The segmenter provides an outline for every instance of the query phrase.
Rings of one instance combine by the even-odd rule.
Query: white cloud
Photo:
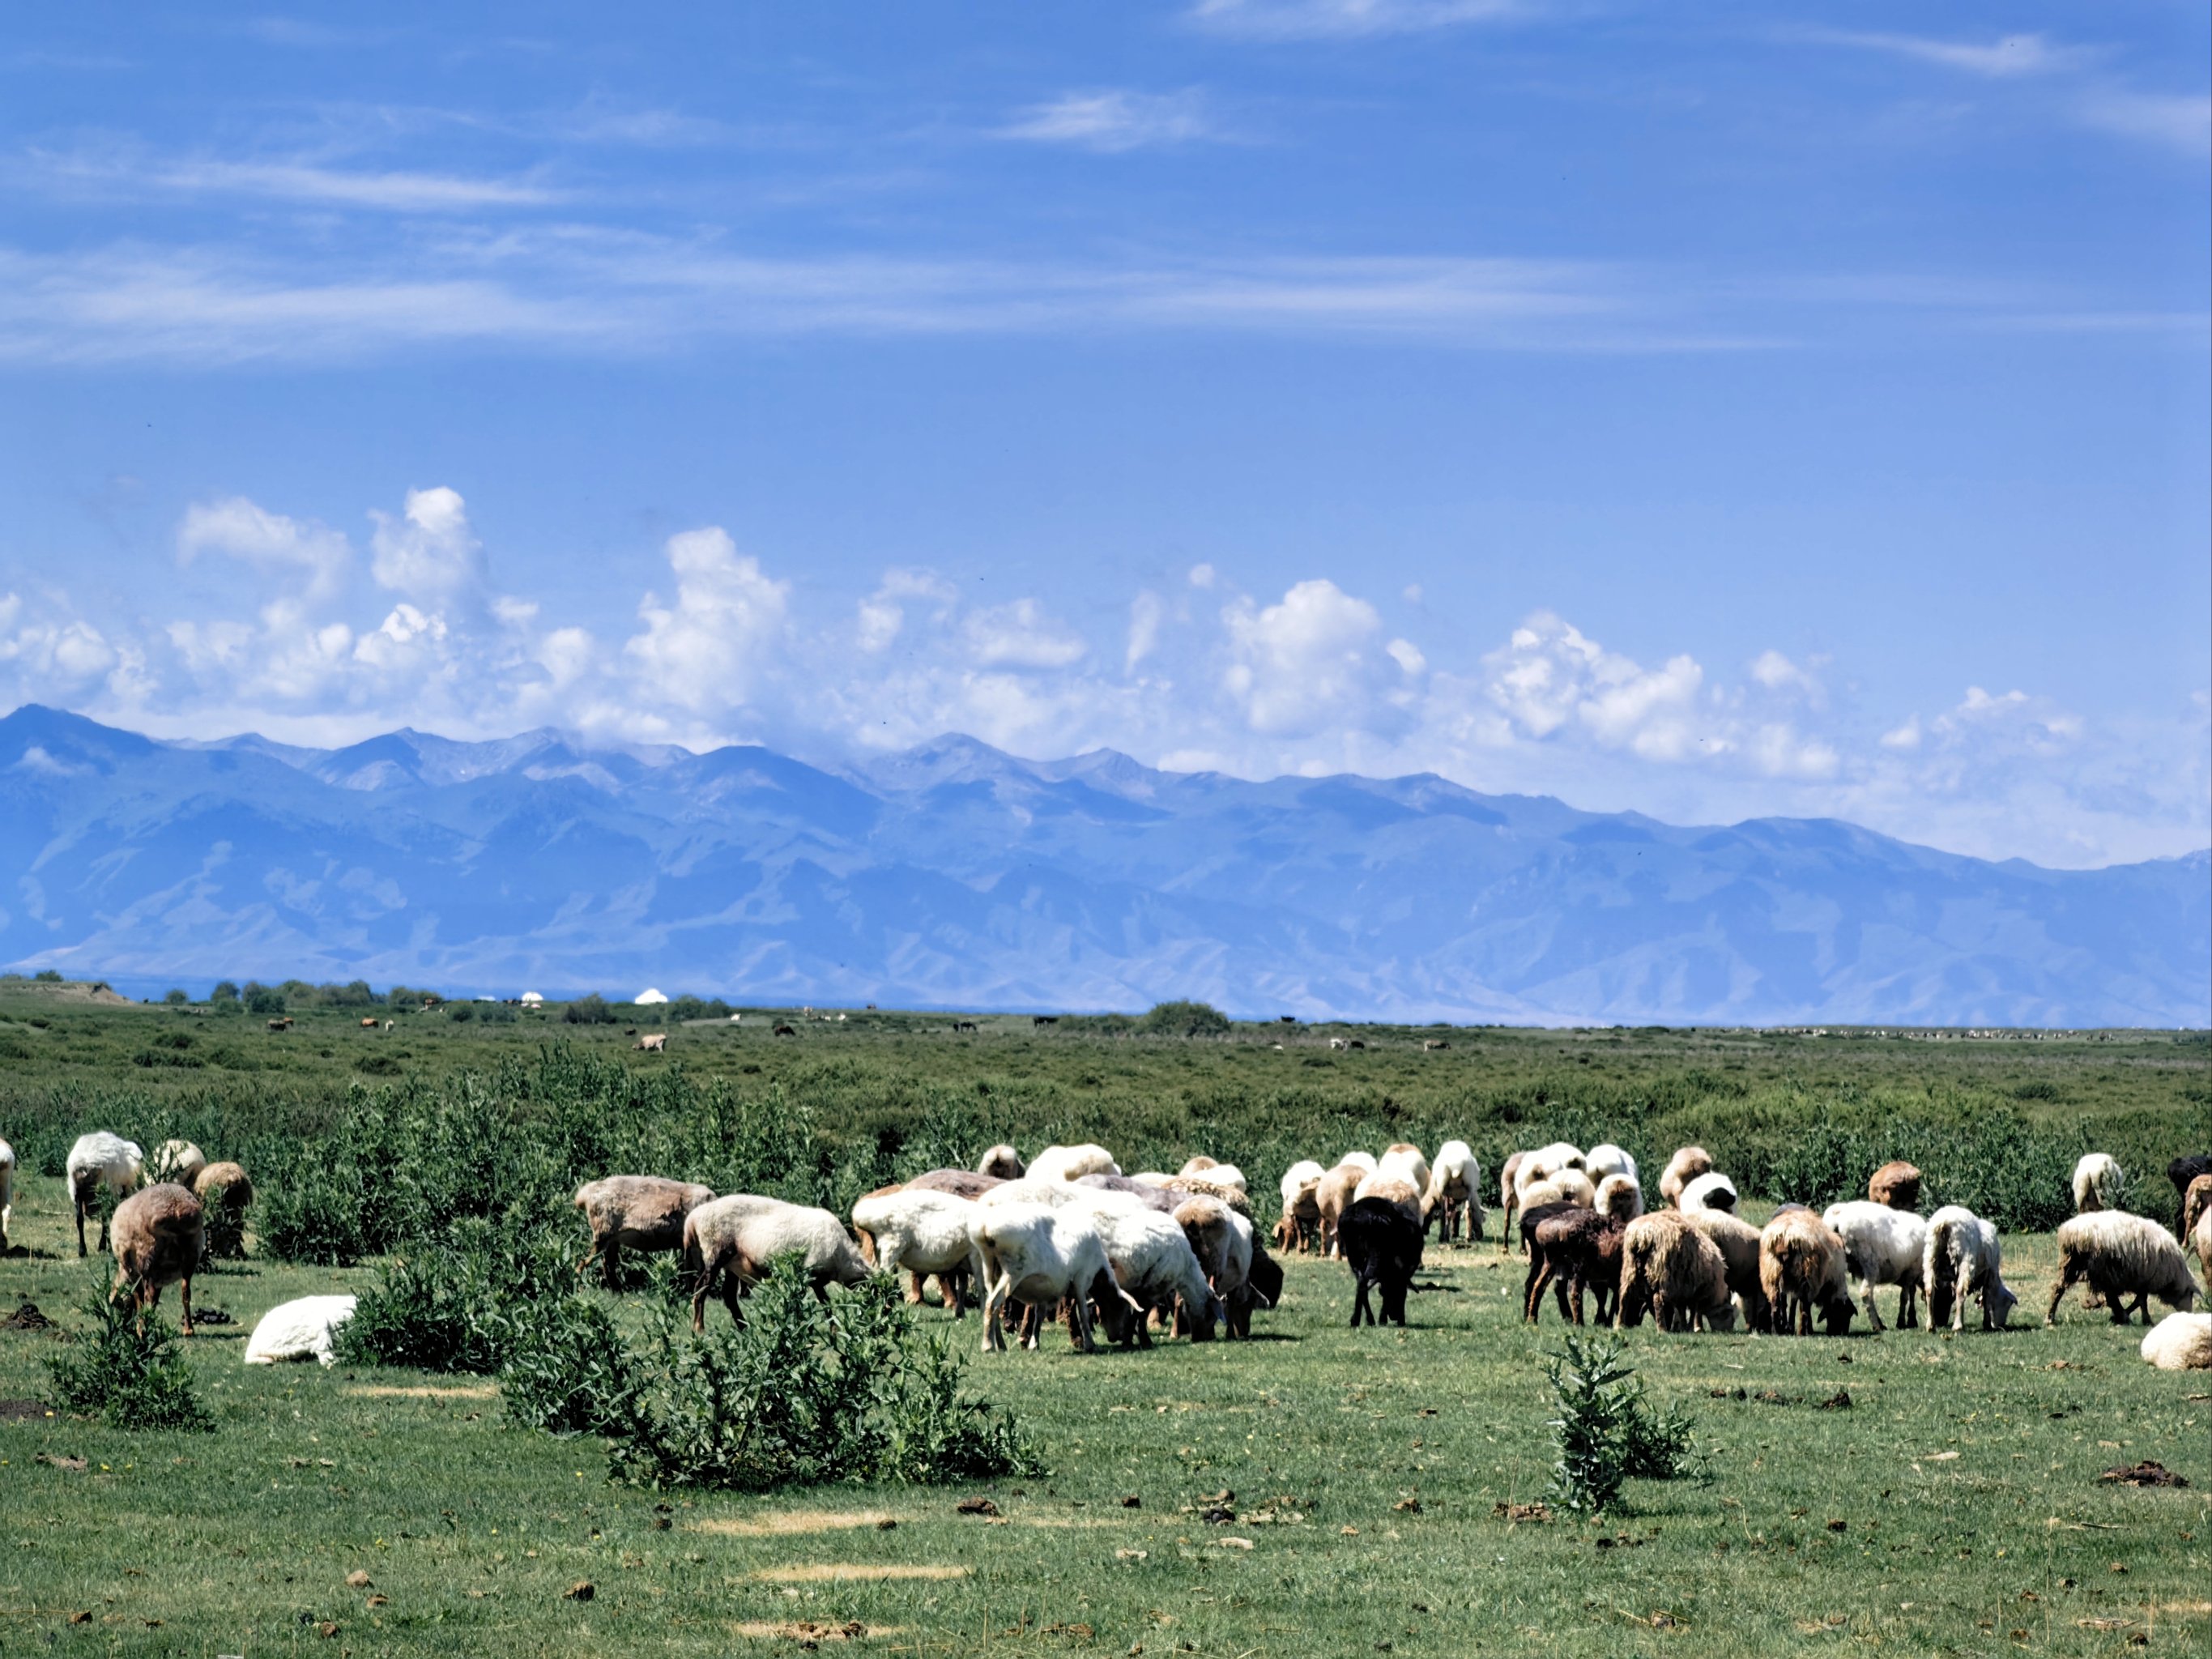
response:
[[[2076,106],[2079,118],[2088,125],[2112,133],[2151,143],[2185,157],[2202,158],[2212,150],[2212,97],[2201,94],[2161,94],[2110,88],[2086,95]]]
[[[1986,78],[2004,79],[2042,76],[2076,67],[2092,56],[2080,49],[2055,46],[2039,34],[2019,33],[1989,42],[1960,41],[1903,33],[1820,30],[1808,32],[1806,38],[1824,43],[1874,50]]]
[[[1216,586],[1217,574],[1213,566],[1205,562],[1192,566],[1188,574],[1188,580],[1190,586],[1201,590],[1210,590]]]
[[[1809,672],[1778,650],[1768,648],[1751,663],[1750,671],[1753,678],[1770,690],[1793,689],[1811,693],[1820,690],[1819,683]]]
[[[1065,668],[1080,660],[1089,653],[1086,642],[1046,614],[1035,599],[1024,598],[1006,605],[975,613],[969,617],[963,629],[971,659],[978,667]]]
[[[1161,626],[1166,617],[1166,605],[1158,594],[1146,589],[1131,604],[1129,629],[1125,654],[1124,672],[1133,674],[1158,645]]]
[[[1219,136],[1202,94],[1194,88],[1166,94],[1150,94],[1123,88],[1068,93],[1054,100],[1028,108],[999,133],[1002,137],[1062,144],[1115,155],[1142,148],[1172,146]]]
[[[409,490],[399,520],[380,512],[370,514],[376,526],[372,538],[372,572],[380,586],[418,599],[447,599],[475,593],[483,585],[485,573],[481,545],[471,529],[463,497],[449,487]]]
[[[1329,724],[1360,726],[1375,700],[1379,665],[1373,644],[1382,628],[1380,616],[1368,601],[1351,596],[1324,578],[1297,582],[1278,604],[1261,608],[1242,599],[1223,611],[1231,658],[1222,684],[1253,731],[1273,736],[1306,736]]]
[[[1468,24],[1510,19],[1527,11],[1522,0],[1199,0],[1190,15],[1198,26],[1222,33],[1261,40],[1316,40],[1352,38],[1423,32]]]
[[[350,567],[353,550],[344,535],[312,520],[300,520],[264,508],[242,495],[188,506],[176,533],[179,560],[188,565],[204,553],[215,552],[241,560],[265,572],[301,571],[309,579],[301,598],[310,604],[326,599],[336,594]]]
[[[1923,735],[1921,722],[1917,714],[1912,714],[1899,726],[1883,733],[1879,740],[1883,748],[1901,751],[1911,751],[1920,748]]]
[[[1398,663],[1402,671],[1409,676],[1417,676],[1425,672],[1427,665],[1424,653],[1409,641],[1399,638],[1391,640],[1385,648],[1389,655]]]
[[[694,714],[726,713],[745,705],[772,665],[770,659],[784,627],[791,584],[769,578],[754,556],[739,554],[726,531],[710,526],[670,537],[665,550],[677,580],[676,598],[666,605],[650,593],[640,605],[639,616],[646,626],[623,647],[641,690],[651,700]]]
[[[163,161],[127,153],[40,153],[33,157],[50,185],[140,192],[250,196],[327,206],[411,214],[471,212],[488,209],[545,205],[562,200],[562,194],[534,182],[401,171],[356,171],[300,161],[237,161],[204,158]]]

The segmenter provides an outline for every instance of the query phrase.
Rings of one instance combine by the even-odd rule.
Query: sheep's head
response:
[[[1184,1303],[1184,1312],[1192,1340],[1195,1342],[1211,1341],[1215,1339],[1217,1324],[1224,1316],[1224,1310],[1219,1298],[1209,1291],[1197,1305]]]
[[[1821,1304],[1821,1313],[1826,1334],[1832,1338],[1847,1334],[1852,1322],[1858,1311],[1855,1301],[1847,1295],[1831,1296]]]
[[[1996,1328],[2003,1329],[2008,1328],[2010,1313],[2018,1303],[2018,1296],[2008,1286],[1998,1281],[1987,1293],[1984,1305],[1989,1318]]]

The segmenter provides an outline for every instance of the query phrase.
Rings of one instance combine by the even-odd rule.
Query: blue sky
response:
[[[41,700],[156,732],[341,741],[404,723],[467,737],[556,723],[608,740],[757,741],[826,760],[957,729],[1032,757],[1113,745],[1150,763],[1238,771],[1416,771],[1686,821],[1828,813],[1954,849],[2077,866],[2181,852],[2212,840],[2212,359],[2208,13],[2202,4],[1729,7],[1390,0],[1213,0],[1174,5],[738,7],[643,15],[566,5],[274,14],[85,6],[17,21],[0,70],[0,704]]]

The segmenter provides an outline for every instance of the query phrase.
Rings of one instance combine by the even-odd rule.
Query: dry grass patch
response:
[[[356,1397],[489,1400],[499,1396],[496,1384],[486,1383],[473,1385],[353,1385],[343,1389],[346,1395]]]
[[[778,1583],[805,1583],[897,1580],[948,1580],[968,1577],[970,1569],[963,1565],[842,1563],[825,1563],[757,1570],[751,1576],[757,1580]]]
[[[755,1517],[716,1517],[694,1522],[690,1529],[699,1533],[734,1536],[756,1537],[799,1534],[896,1525],[899,1518],[886,1512],[871,1510],[849,1511],[789,1511]]]
[[[734,1634],[753,1639],[792,1640],[810,1643],[827,1641],[853,1641],[905,1634],[905,1627],[863,1626],[858,1620],[836,1624],[811,1620],[781,1622],[751,1620],[737,1623],[731,1627]]]

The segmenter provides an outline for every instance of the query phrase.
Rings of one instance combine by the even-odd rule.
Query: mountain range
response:
[[[251,735],[212,742],[161,741],[30,704],[0,720],[0,963],[150,988],[231,978],[396,981],[458,994],[689,992],[750,1002],[1049,1010],[1140,1009],[1163,999],[1197,997],[1238,1015],[1546,1024],[1851,1024],[2203,1026],[2212,1022],[2212,854],[2078,872],[1978,860],[1911,845],[1838,821],[1769,819],[1698,828],[1575,809],[1549,797],[1484,795],[1436,776],[1237,778],[1155,771],[1112,750],[1030,763],[957,735],[848,767],[812,766],[755,745],[712,750],[597,746],[551,730],[473,744],[400,730],[337,750],[289,746]]]

